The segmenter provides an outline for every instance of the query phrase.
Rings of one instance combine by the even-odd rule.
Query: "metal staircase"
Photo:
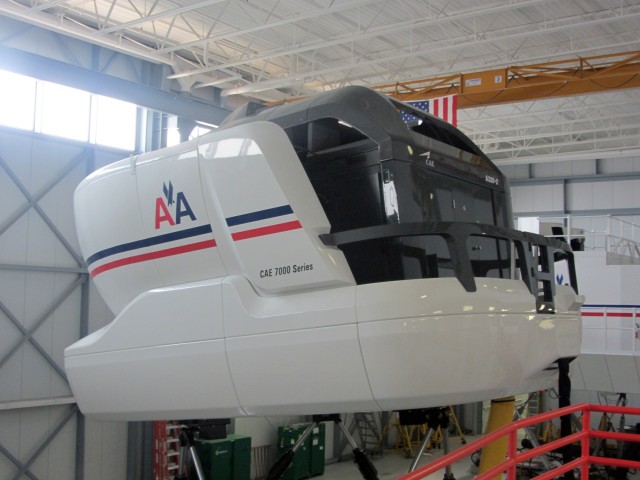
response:
[[[361,447],[369,456],[382,455],[383,449],[378,423],[373,412],[361,412],[354,414],[354,422],[360,439]]]

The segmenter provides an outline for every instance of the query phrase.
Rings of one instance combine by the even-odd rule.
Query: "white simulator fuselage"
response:
[[[224,418],[255,415],[281,415],[409,409],[470,402],[551,387],[558,377],[553,362],[577,355],[580,349],[580,298],[570,285],[553,285],[553,310],[543,309],[529,286],[519,277],[512,250],[508,277],[474,277],[475,288],[466,288],[456,275],[434,278],[414,278],[364,283],[358,282],[343,251],[320,237],[332,233],[332,225],[286,130],[274,122],[258,120],[224,128],[177,146],[128,158],[95,172],[81,183],[75,194],[75,212],[81,249],[94,283],[116,317],[112,323],[69,346],[65,352],[65,366],[76,401],[85,414],[104,419],[137,420],[180,418]]]

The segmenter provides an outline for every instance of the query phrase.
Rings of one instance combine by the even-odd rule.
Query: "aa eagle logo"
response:
[[[165,221],[171,226],[173,226],[181,224],[183,217],[189,217],[191,221],[195,221],[196,217],[188,202],[184,192],[177,192],[174,201],[174,193],[172,184],[169,180],[169,184],[163,183],[163,191],[164,197],[160,197],[156,198],[155,211],[155,229],[158,230]]]

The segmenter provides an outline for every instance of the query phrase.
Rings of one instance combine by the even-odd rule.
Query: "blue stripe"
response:
[[[249,213],[226,218],[227,225],[230,227],[238,225],[276,217],[294,213],[290,205],[281,206]]]
[[[112,255],[142,248],[161,244],[205,234],[212,233],[211,225],[205,225],[148,238],[127,243],[108,248],[91,255],[87,260],[87,265],[90,265],[96,261]]]

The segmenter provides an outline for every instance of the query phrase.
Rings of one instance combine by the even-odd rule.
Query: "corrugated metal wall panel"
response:
[[[563,186],[559,183],[552,183],[548,184],[525,184],[514,186],[511,189],[513,208],[514,213],[525,212],[562,212],[564,207],[564,199]]]
[[[87,444],[86,452],[85,479],[126,479],[126,462],[116,461],[115,463],[112,459],[126,459],[127,451],[127,426],[125,423],[107,422],[96,422],[87,420],[86,425],[86,430],[87,438],[91,437],[92,441]]]
[[[81,303],[81,286],[87,275],[60,269],[81,267],[73,215],[73,191],[94,164],[103,165],[119,159],[124,155],[77,143],[47,138],[37,135],[0,128],[0,190],[2,194],[0,205],[0,265],[0,301],[2,308],[0,312],[0,405],[0,478],[12,479],[22,469],[32,473],[41,480],[65,480],[76,477],[76,406],[71,404],[25,408],[29,402],[39,399],[45,404],[72,396],[63,371],[63,350],[80,337]],[[86,432],[85,451],[92,461],[85,461],[83,478],[100,479],[126,478],[127,429],[124,423],[104,424],[93,422]],[[100,328],[114,318],[92,286],[89,290],[89,330]],[[30,206],[30,197],[37,202]]]

